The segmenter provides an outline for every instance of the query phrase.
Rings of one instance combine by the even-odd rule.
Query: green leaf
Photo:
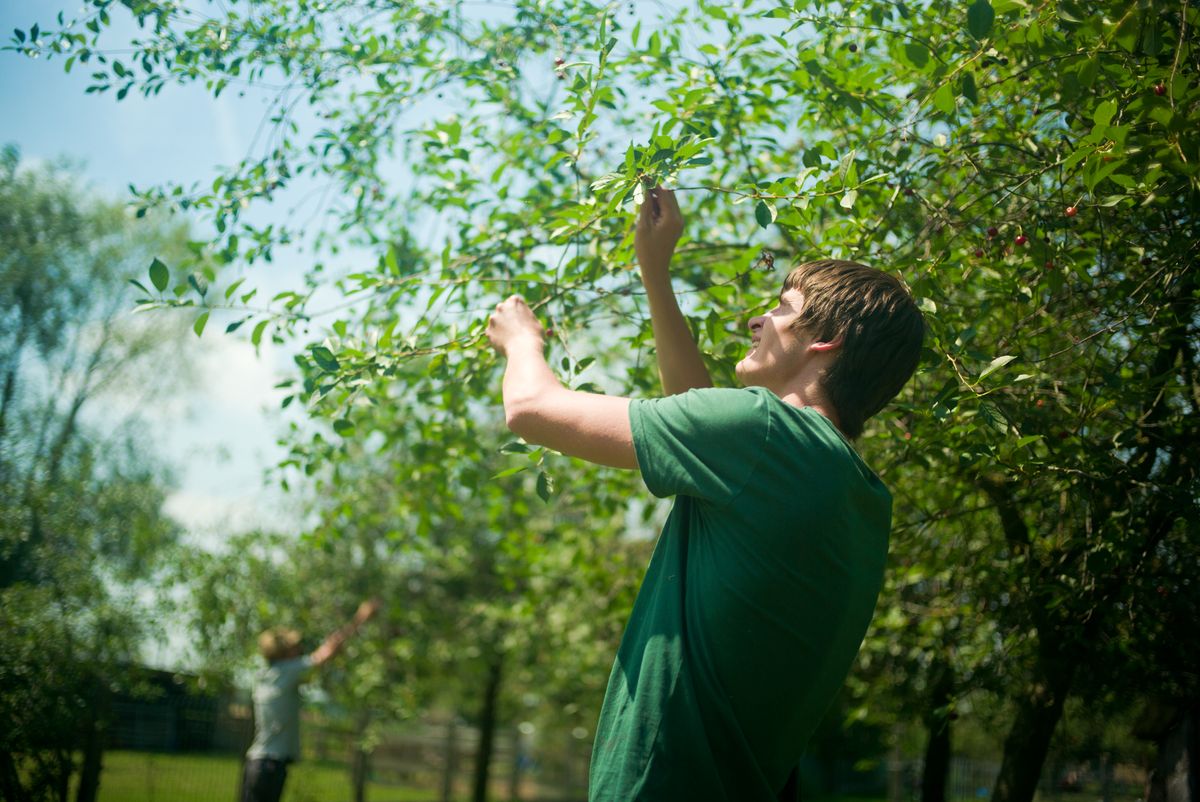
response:
[[[342,418],[334,421],[333,426],[334,431],[341,436],[345,437],[353,433],[355,429],[354,423],[347,419]]]
[[[554,484],[553,480],[545,471],[539,473],[536,485],[536,490],[537,494],[543,501],[548,503],[550,498],[554,491]]]
[[[149,269],[149,277],[154,287],[160,292],[165,291],[169,284],[170,279],[169,270],[165,264],[157,258],[154,258]]]
[[[955,96],[953,88],[950,83],[943,83],[933,95],[933,105],[940,111],[947,115],[952,115],[955,111]]]
[[[245,322],[251,318],[246,317],[233,322],[228,325],[225,331],[226,334],[232,333],[245,323]]]
[[[258,323],[252,331],[251,340],[252,344],[257,347],[260,343],[264,331],[269,322],[269,319],[264,319]]]
[[[854,206],[858,196],[857,190],[852,189],[846,191],[843,195],[839,203],[841,208],[849,210]]]
[[[981,40],[988,36],[993,25],[995,17],[995,12],[988,0],[976,0],[969,8],[967,14],[967,25],[969,33],[977,40]]]
[[[765,200],[760,200],[756,206],[755,211],[755,217],[758,224],[765,229],[777,218],[777,211],[775,205]]]
[[[927,48],[920,44],[909,42],[904,47],[904,52],[909,61],[919,69],[923,69],[927,64],[929,60],[929,52]]]
[[[976,83],[973,73],[968,71],[963,73],[961,81],[961,87],[960,91],[962,96],[973,105],[978,103],[978,95]]]
[[[210,313],[209,311],[205,311],[197,318],[193,326],[193,330],[198,337],[201,336],[209,318]]]
[[[985,402],[980,405],[979,412],[979,418],[986,424],[1001,433],[1006,433],[1008,429],[1008,421],[1000,410],[996,405],[989,402]]]
[[[510,454],[527,453],[531,450],[528,445],[519,441],[512,441],[500,447],[500,452]]]
[[[187,282],[202,298],[206,296],[208,286],[206,281],[202,278],[193,273],[188,276]]]
[[[1000,368],[1012,362],[1016,357],[1012,355],[1003,355],[993,359],[985,369],[981,373],[979,377],[981,380]]]
[[[1102,129],[1108,127],[1116,113],[1117,109],[1117,104],[1111,100],[1106,100],[1098,105],[1093,113],[1093,120],[1097,128]]]
[[[339,368],[339,362],[332,352],[327,348],[323,346],[314,346],[311,350],[311,354],[314,361],[323,371],[331,373],[336,372]]]

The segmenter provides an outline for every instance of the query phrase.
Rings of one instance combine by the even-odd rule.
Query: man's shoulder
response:
[[[778,401],[768,389],[756,387],[728,388],[723,387],[691,388],[683,393],[645,400],[652,403],[685,409],[696,414],[714,413],[761,412],[771,403],[771,399]]]

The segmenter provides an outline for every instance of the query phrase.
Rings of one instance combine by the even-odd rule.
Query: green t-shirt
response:
[[[845,678],[870,621],[882,582],[891,514],[891,495],[833,425],[815,410],[790,406],[765,388],[692,390],[684,394],[631,403],[630,420],[638,461],[647,487],[656,497],[677,496],[640,589],[611,674],[597,730],[590,772],[589,800],[620,802],[632,800],[774,800],[783,788],[806,743]]]

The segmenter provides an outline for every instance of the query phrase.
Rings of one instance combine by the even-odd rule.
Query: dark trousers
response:
[[[287,762],[268,758],[248,759],[244,765],[240,802],[280,802],[287,771]]]

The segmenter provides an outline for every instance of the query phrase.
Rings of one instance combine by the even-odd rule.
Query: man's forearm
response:
[[[668,395],[679,393],[695,388],[712,387],[712,380],[685,318],[680,310],[671,285],[669,273],[666,268],[648,270],[642,267],[642,278],[650,308],[652,325],[659,368],[664,393]]]
[[[363,622],[357,616],[326,637],[320,646],[312,653],[311,658],[314,665],[321,665],[331,659],[338,654],[348,639],[355,634]]]

